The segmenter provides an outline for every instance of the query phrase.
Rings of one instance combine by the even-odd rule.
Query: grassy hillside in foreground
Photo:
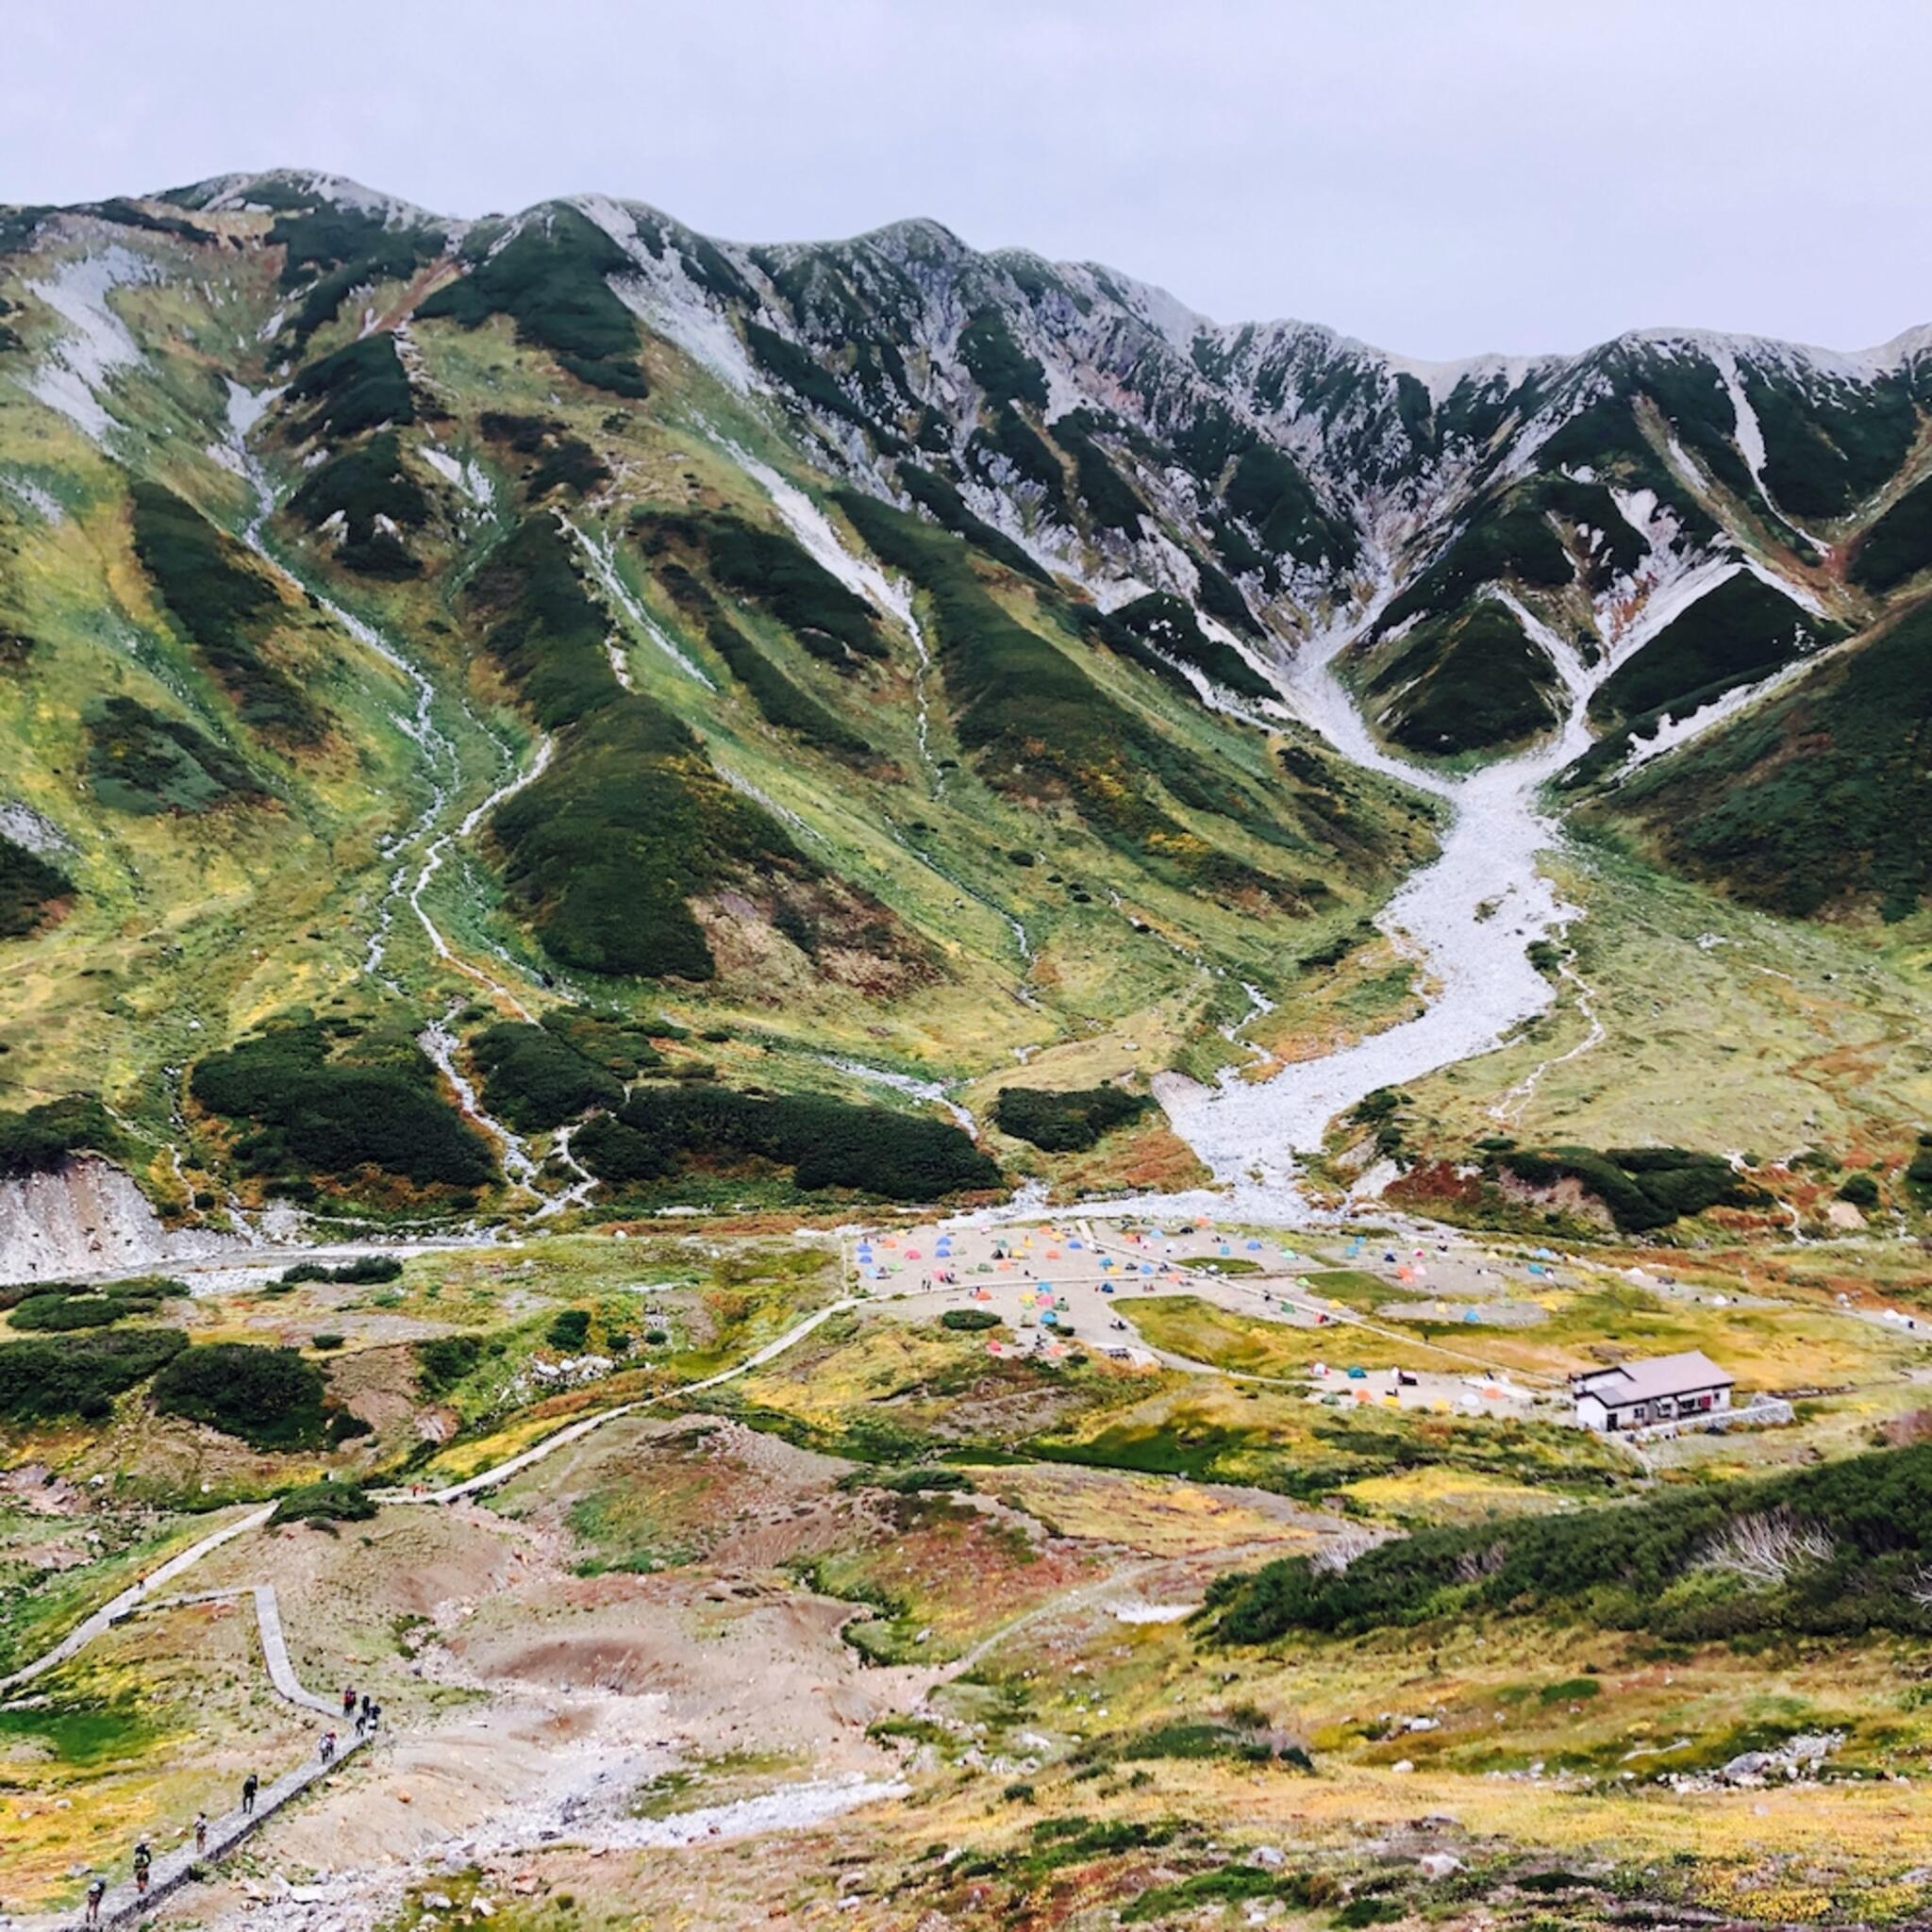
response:
[[[1021,1348],[1016,1281],[975,1272],[996,1231],[953,1229],[967,1282],[993,1280],[1008,1320],[955,1327],[969,1290],[919,1294],[898,1274],[736,1380],[692,1392],[853,1289],[851,1239],[638,1227],[629,1237],[549,1236],[183,1295],[163,1283],[21,1298],[0,1312],[0,1440],[15,1477],[0,1501],[0,1669],[40,1650],[84,1612],[258,1498],[282,1497],[281,1520],[207,1557],[181,1587],[216,1591],[272,1582],[297,1672],[321,1690],[347,1674],[383,1703],[390,1747],[266,1828],[261,1851],[298,1872],[318,1817],[356,1835],[358,1878],[401,1886],[409,1924],[447,1916],[425,1896],[502,1898],[492,1915],[537,1932],[568,1892],[574,1916],[701,1908],[720,1924],[833,1909],[858,1872],[879,1924],[1240,1924],[1257,1905],[1338,1931],[1410,1919],[1467,1930],[1724,1915],[1728,1923],[1913,1924],[1916,1786],[1932,1747],[1923,1685],[1926,1424],[1912,1374],[1927,1344],[1838,1302],[1855,1248],[1788,1247],[1778,1295],[1760,1294],[1764,1256],[1701,1257],[1681,1293],[1646,1252],[1531,1277],[1532,1244],[1455,1240],[1431,1264],[1483,1282],[1483,1300],[1562,1297],[1543,1327],[1457,1326],[1438,1338],[1458,1349],[1580,1351],[1671,1323],[1728,1356],[1755,1336],[1754,1387],[1830,1372],[1868,1398],[1847,1431],[1806,1401],[1774,1474],[1749,1474],[1750,1437],[1685,1439],[1653,1474],[1623,1445],[1561,1424],[1553,1398],[1526,1416],[1362,1402],[1309,1370],[1345,1337],[1252,1310],[1254,1275],[1114,1305],[1195,1359],[1272,1341],[1259,1380],[1130,1367],[1087,1341],[1038,1357]],[[159,1607],[114,1627],[7,1715],[17,1805],[8,1895],[24,1908],[71,1906],[87,1869],[183,1831],[214,1785],[313,1755],[313,1735],[278,1727],[245,1606]],[[679,1726],[611,1809],[548,1824],[544,1784],[582,1777],[584,1738],[517,1739],[515,1763],[533,1785],[530,1843],[414,1874],[372,1822],[422,1802],[425,1757],[448,1736],[447,1672],[465,1674],[466,1771],[491,1763],[490,1724],[542,1697],[591,1697],[625,1732],[676,1697]],[[905,1783],[908,1793],[702,1860],[635,1842],[635,1823],[822,1786],[829,1767]],[[1359,1338],[1431,1376],[1429,1349],[1398,1312],[1418,1291],[1344,1233],[1272,1233],[1254,1266],[1381,1323]],[[639,1403],[459,1509],[375,1500],[397,1479],[429,1486],[478,1474],[616,1406]],[[1036,1265],[1074,1263],[1066,1224],[1002,1224]],[[938,1223],[890,1216],[873,1234],[916,1271]],[[1932,1283],[1916,1251],[1887,1256],[1885,1293],[1921,1308]],[[38,1324],[93,1301],[112,1319],[68,1335]],[[16,1361],[53,1346],[66,1374],[24,1384]],[[1187,1230],[1178,1244],[1212,1255],[1217,1230]]]

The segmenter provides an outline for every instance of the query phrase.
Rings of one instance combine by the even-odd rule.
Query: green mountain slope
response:
[[[645,1090],[684,1080],[924,1114],[1024,1058],[1046,1089],[1216,1071],[1257,988],[1294,1026],[1327,1027],[1331,972],[1372,939],[1364,924],[1434,844],[1435,808],[1306,727],[1307,663],[1331,652],[1384,746],[1464,766],[1544,741],[1584,699],[1598,740],[1565,792],[1698,879],[1782,911],[1907,914],[1921,881],[1909,666],[1928,356],[1916,336],[1858,359],[1693,334],[1629,337],[1582,357],[1421,369],[1303,324],[1221,327],[1109,270],[982,254],[919,221],[832,245],[713,243],[644,206],[587,195],[478,224],[446,221],[324,176],[273,173],[81,210],[11,210],[0,227],[0,870],[2,1110],[97,1099],[124,1123],[124,1157],[170,1215],[219,1220],[301,1174],[238,1159],[233,1119],[196,1101],[196,1069],[267,1027],[421,1044],[433,1098],[491,1158],[476,1187],[375,1162],[325,1175],[322,1205],[362,1213],[447,1212],[439,1186],[517,1213],[575,1184],[569,1120],[524,1135],[474,1099],[489,1029],[566,1015],[649,1032]],[[1115,1178],[1191,1173],[1155,1113],[1109,1143]],[[797,1186],[718,1114],[719,1191]],[[1680,751],[1643,760],[1719,699],[1727,714]],[[1833,869],[1812,825],[1843,820],[1857,851]]]

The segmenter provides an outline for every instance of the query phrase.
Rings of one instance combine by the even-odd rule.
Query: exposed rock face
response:
[[[54,1170],[0,1180],[0,1284],[43,1281],[118,1272],[134,1273],[177,1260],[216,1255],[240,1244],[235,1238],[205,1230],[168,1230],[126,1172],[96,1157],[78,1157]]]

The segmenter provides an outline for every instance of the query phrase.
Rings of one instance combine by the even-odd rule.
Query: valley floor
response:
[[[376,1291],[223,1276],[174,1314],[195,1333],[298,1341],[333,1331],[331,1376],[377,1434],[327,1458],[341,1482],[418,1442],[401,1485],[367,1520],[271,1525],[231,1509],[228,1536],[158,1581],[144,1603],[0,1703],[9,1912],[73,1913],[90,1867],[122,1879],[136,1837],[171,1855],[200,1807],[225,1813],[248,1770],[268,1783],[312,1758],[328,1720],[270,1682],[249,1592],[274,1588],[295,1680],[330,1702],[349,1683],[383,1706],[377,1739],[159,1910],[174,1922],[358,1930],[425,1924],[1099,1924],[1399,1919],[1544,1924],[1608,1914],[1891,1923],[1915,1909],[1932,1732],[1919,1690],[1932,1655],[1911,1639],[1669,1643],[1592,1622],[1470,1615],[1411,1634],[1217,1646],[1196,1618],[1218,1578],[1298,1554],[1334,1561],[1406,1529],[1556,1509],[1836,1457],[1922,1422],[1932,1379],[1932,1269],[1896,1243],[1664,1253],[1547,1248],[1376,1216],[1283,1233],[1200,1217],[936,1223],[909,1215],[872,1228],[768,1238],[567,1236],[418,1256]],[[208,1536],[179,1504],[302,1474],[208,1430],[125,1413],[108,1431],[40,1431],[12,1441],[1,1519],[13,1667],[45,1652],[89,1609]],[[1569,1427],[1562,1378],[1606,1346],[1647,1354],[1694,1345],[1798,1408],[1790,1427],[1628,1446]],[[661,1363],[575,1369],[542,1337],[561,1307],[664,1330]],[[423,1340],[468,1331],[496,1347],[450,1395],[425,1396],[408,1364]]]

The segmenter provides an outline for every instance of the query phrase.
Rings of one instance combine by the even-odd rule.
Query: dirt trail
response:
[[[774,1359],[833,1316],[856,1305],[852,1298],[841,1298],[818,1310],[732,1368],[697,1382],[607,1408],[573,1424],[524,1452],[463,1482],[420,1495],[403,1491],[376,1492],[381,1502],[408,1504],[449,1504],[486,1491],[620,1416],[723,1385]],[[274,1513],[274,1504],[257,1508],[175,1556],[86,1618],[45,1653],[0,1680],[0,1693],[9,1692],[59,1665],[151,1600],[153,1592],[239,1536],[267,1524]]]

